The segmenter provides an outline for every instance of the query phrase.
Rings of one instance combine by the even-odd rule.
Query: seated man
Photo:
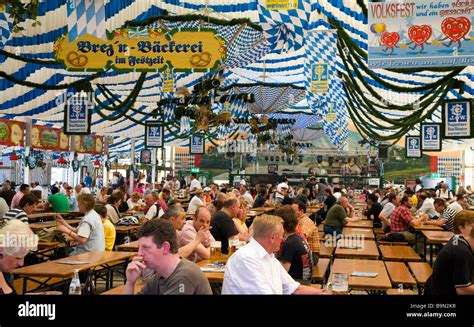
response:
[[[317,227],[314,223],[306,214],[306,203],[301,201],[295,201],[297,202],[291,205],[296,214],[298,219],[298,223],[301,227],[303,233],[306,238],[311,250],[312,254],[313,264],[317,264],[318,260],[317,254],[318,256],[320,249],[319,231]]]
[[[28,215],[33,213],[39,200],[36,196],[30,193],[23,196],[20,201],[16,209],[11,209],[4,214],[3,217],[5,219],[18,219],[28,225]]]
[[[65,194],[59,193],[59,189],[56,187],[52,187],[51,190],[52,195],[48,197],[48,203],[49,203],[52,210],[52,212],[61,213],[67,212],[70,211],[70,205],[68,199]]]
[[[474,257],[473,253],[474,245],[474,212],[466,210],[457,213],[454,219],[454,232],[457,233],[439,253],[434,264],[432,274],[428,279],[426,283],[425,290],[426,295],[444,296],[463,295],[474,295]]]
[[[209,228],[211,219],[211,215],[209,211],[206,207],[203,206],[196,209],[193,220],[188,220],[185,224],[181,231],[178,231],[178,239],[180,248],[181,248],[193,242],[196,238],[197,234],[199,230]],[[197,245],[194,251],[187,258],[192,261],[195,262],[208,259],[210,258],[210,243],[214,241],[213,237],[209,231],[205,231],[209,238]]]
[[[209,226],[202,225],[196,232],[194,239],[180,247],[179,246],[178,255],[181,257],[189,257],[195,251],[198,246],[202,244],[209,244],[211,235],[209,231]],[[173,205],[168,208],[166,213],[161,217],[161,219],[169,221],[175,229],[178,238],[178,233],[182,230],[185,224],[186,220],[186,214],[183,208],[179,205]]]
[[[141,218],[140,222],[143,224],[144,223],[155,218],[159,218],[164,214],[164,210],[158,203],[158,194],[154,192],[150,193],[145,196],[145,202],[148,207],[148,209],[146,212],[145,216]]]
[[[420,223],[424,218],[415,219],[412,215],[410,211],[413,205],[412,202],[412,197],[404,195],[400,202],[400,206],[395,209],[391,215],[390,219],[391,227],[391,233],[403,235],[404,240],[405,240],[411,244],[415,244],[415,234],[410,231],[410,226],[414,226]],[[421,237],[417,241],[422,243],[422,239]]]
[[[284,231],[281,218],[276,216],[266,215],[262,215],[255,218],[252,226],[253,232],[253,237],[248,244],[242,247],[229,258],[226,265],[222,290],[222,294],[325,294],[322,290],[316,289],[309,286],[302,285],[294,280],[287,272],[275,257],[274,252],[278,251],[284,236]]]
[[[352,221],[357,221],[361,219],[354,216],[354,211],[350,205],[347,197],[341,195],[335,204],[331,208],[328,212],[324,224],[324,235],[331,235],[335,234],[335,236],[342,234],[342,230],[346,223]]]
[[[454,232],[454,227],[453,222],[457,212],[453,209],[449,206],[447,206],[446,200],[437,197],[434,201],[434,207],[438,214],[439,212],[439,217],[434,217],[438,219],[428,219],[425,223],[429,225],[441,226],[444,230]]]
[[[163,219],[154,219],[144,224],[138,232],[139,241],[139,249],[138,254],[128,266],[126,270],[126,285],[125,294],[133,294],[136,281],[141,275],[143,270],[147,267],[155,272],[154,276],[147,280],[144,287],[139,293],[147,295],[156,294],[179,295],[208,294],[212,294],[208,280],[196,264],[186,259],[180,257],[178,253],[178,245],[175,228],[167,221]]]
[[[222,241],[222,247],[221,249],[223,254],[228,254],[228,249],[229,239],[237,238],[239,237],[239,233],[236,227],[232,218],[237,217],[239,213],[240,209],[240,203],[238,199],[234,198],[228,198],[223,204],[223,208],[215,214],[211,219],[211,225],[212,227],[211,232],[216,241]]]

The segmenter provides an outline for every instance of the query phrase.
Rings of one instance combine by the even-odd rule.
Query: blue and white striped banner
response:
[[[101,39],[105,40],[106,36],[106,31],[105,0],[67,0],[67,12],[68,30],[69,42],[71,42],[83,35],[88,34],[93,35]]]

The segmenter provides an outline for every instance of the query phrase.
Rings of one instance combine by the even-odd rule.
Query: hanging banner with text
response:
[[[145,147],[148,148],[162,148],[164,145],[164,136],[163,132],[164,132],[162,124],[159,122],[146,122],[145,125]]]
[[[24,146],[24,123],[12,120],[0,119],[0,145],[13,146]]]
[[[79,153],[96,154],[102,154],[103,152],[103,136],[95,135],[82,135],[75,138],[75,142],[74,147],[75,151]]]
[[[32,125],[31,132],[31,142],[32,148],[49,150],[58,151],[69,151],[69,138],[64,132],[59,129],[38,125]]]
[[[457,139],[466,138],[473,138],[472,107],[472,100],[445,100],[443,104],[442,115],[443,126],[442,124],[443,136],[445,138],[453,138]]]
[[[290,10],[297,9],[298,7],[298,0],[265,0],[265,9],[268,10]]]
[[[67,135],[89,135],[91,132],[91,114],[90,110],[92,102],[87,98],[89,97],[85,94],[76,94],[68,98],[65,105],[64,132]]]
[[[472,1],[440,0],[436,1],[428,0],[410,1],[370,2],[368,10],[368,23],[370,30],[368,36],[368,62],[369,68],[399,68],[422,67],[446,67],[474,65],[474,33],[472,29],[472,20],[474,9]]]
[[[420,158],[422,157],[421,144],[421,140],[420,136],[406,136],[405,142],[406,154],[405,153],[406,158]]]
[[[441,133],[441,124],[437,123],[422,123],[421,126],[422,150],[423,151],[441,151],[442,146]]]
[[[142,28],[127,28],[116,30],[112,33],[108,33],[108,40],[104,41],[92,35],[82,35],[69,44],[67,35],[61,36],[56,42],[54,48],[56,60],[60,62],[68,69],[74,71],[100,71],[111,63],[114,70],[126,72],[131,71],[161,71],[171,66],[176,71],[182,72],[189,71],[206,71],[216,69],[221,62],[226,59],[226,41],[217,35],[216,30],[205,28],[197,29],[175,29],[166,34],[161,28],[156,29]]]
[[[189,147],[190,149],[189,153],[192,154],[205,154],[205,141],[203,137],[199,136],[192,135],[190,138],[190,143]]]

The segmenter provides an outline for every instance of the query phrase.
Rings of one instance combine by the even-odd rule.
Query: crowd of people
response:
[[[390,188],[373,190],[366,188],[360,193],[351,188],[332,187],[323,179],[309,178],[308,182],[298,186],[290,186],[286,179],[275,185],[259,184],[249,188],[243,180],[238,187],[209,183],[205,188],[193,173],[187,185],[172,176],[152,190],[147,183],[138,182],[133,192],[129,194],[124,185],[114,184],[101,188],[94,196],[86,183],[80,183],[73,188],[66,183],[53,185],[47,201],[43,203],[32,193],[30,185],[22,184],[17,192],[13,191],[9,181],[5,181],[0,196],[0,214],[3,222],[18,221],[28,226],[28,215],[39,208],[56,212],[57,229],[72,246],[67,252],[68,256],[93,251],[112,251],[120,240],[116,237],[115,226],[120,223],[123,212],[144,211],[137,223],[143,225],[135,236],[139,242],[139,253],[127,269],[127,292],[133,292],[136,280],[148,270],[147,283],[141,294],[211,294],[209,284],[195,263],[211,257],[211,243],[219,241],[223,255],[229,253],[230,243],[236,241],[243,245],[239,251],[232,255],[227,263],[222,291],[225,294],[321,294],[325,292],[306,286],[311,283],[313,266],[317,263],[320,243],[317,225],[323,221],[326,236],[339,236],[347,222],[359,220],[351,203],[357,195],[366,200],[367,206],[363,213],[385,232],[385,239],[394,241],[403,240],[413,244],[415,239],[412,227],[420,223],[432,224],[465,236],[469,246],[470,230],[464,233],[456,219],[468,206],[466,194],[459,193],[453,196],[443,183],[436,191],[417,187],[403,191]],[[246,214],[252,208],[271,206],[275,208],[274,215],[260,215],[251,222]],[[72,226],[61,216],[71,211],[84,213],[77,227]],[[189,196],[187,211],[182,207],[178,194],[184,185]],[[319,204],[322,208],[316,217],[309,218],[306,214],[307,205]],[[0,287],[4,293],[9,293],[10,285],[0,278]]]

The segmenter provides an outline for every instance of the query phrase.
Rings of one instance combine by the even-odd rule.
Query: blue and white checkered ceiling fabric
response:
[[[246,18],[259,25],[260,19],[257,0],[163,0],[159,1],[139,0],[105,0],[106,30],[112,30],[131,20],[142,20],[162,13],[165,9],[169,15],[200,14],[205,13],[212,17],[224,20]],[[269,43],[264,40],[239,44],[252,48],[258,58],[247,58],[246,52],[237,56],[246,64],[238,67],[239,62],[230,62],[224,76],[228,79],[224,84],[265,82],[270,83],[290,83],[301,87],[305,84],[304,65],[305,56],[304,47],[297,50],[293,49],[284,54],[269,53]],[[24,33],[14,33],[5,46],[5,50],[14,54],[18,48],[22,56],[37,59],[53,59],[52,49],[54,41],[67,29],[67,0],[50,1],[40,0],[39,15],[40,26],[31,27],[31,20],[24,25],[25,29]],[[0,79],[0,117],[23,120],[27,117],[32,117],[36,123],[62,128],[63,122],[63,106],[57,104],[57,91],[47,91],[15,85],[7,80]],[[357,45],[366,50],[368,27],[366,18],[354,0],[319,0],[311,3],[309,29],[322,28],[330,28],[325,16],[336,19],[344,28]],[[46,66],[18,61],[0,56],[0,70],[23,80],[50,85],[68,83],[90,75],[89,73],[74,73],[65,71],[61,66]],[[116,121],[111,122],[101,119],[98,115],[94,115],[92,129],[94,133],[111,135],[115,137],[111,151],[129,151],[130,138],[135,137],[141,139],[136,143],[139,147],[143,145],[143,127],[135,124],[125,117]],[[139,73],[127,73],[109,72],[93,82],[93,86],[97,84],[105,85],[122,100],[128,95],[138,79]],[[162,98],[160,73],[149,73],[138,98],[135,107],[142,110],[149,110]],[[376,73],[384,79],[403,86],[420,86],[440,78],[445,73],[427,72],[406,74],[377,70]],[[465,92],[461,95],[454,91],[449,92],[448,98],[474,97],[474,67],[468,67],[456,78],[466,82]],[[176,76],[175,86],[192,87],[203,74],[181,73]],[[368,84],[374,87],[375,91],[387,97],[395,98],[396,94],[390,91],[369,77],[365,76]],[[304,100],[291,107],[291,112],[310,113],[308,104]],[[166,139],[173,144],[187,146],[187,140],[177,140],[170,135],[166,135]],[[336,63],[338,71],[345,72],[343,63],[339,59]],[[432,120],[440,121],[440,111],[436,111]],[[403,116],[403,112],[390,112],[391,117]],[[130,115],[139,120],[144,120],[142,115],[134,113]],[[289,26],[288,30],[296,32],[296,28]],[[233,29],[226,29],[224,33],[231,33]],[[406,95],[406,101],[411,100]]]
[[[8,14],[6,13],[0,13],[0,49],[2,49],[5,45],[8,40],[9,40],[13,26],[12,20]]]
[[[293,5],[297,4],[297,7],[292,10],[270,10],[266,6],[268,5],[266,0],[258,0],[258,9],[260,24],[262,26],[264,34],[270,45],[273,53],[284,53],[299,49],[304,46],[305,38],[304,39],[305,32],[309,27],[309,22],[311,10],[311,5],[309,0],[289,1],[289,5]]]

